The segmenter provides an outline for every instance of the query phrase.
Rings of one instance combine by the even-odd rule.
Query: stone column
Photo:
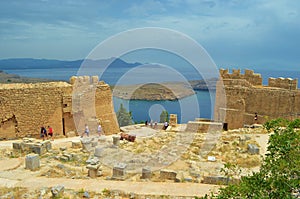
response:
[[[120,136],[119,135],[115,135],[114,137],[113,135],[113,144],[114,146],[118,146],[120,141]]]
[[[170,119],[169,120],[170,126],[175,127],[177,126],[177,114],[170,114]]]

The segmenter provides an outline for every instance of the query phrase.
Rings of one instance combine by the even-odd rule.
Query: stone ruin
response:
[[[50,140],[41,141],[33,138],[23,138],[22,141],[19,141],[13,142],[13,149],[16,151],[28,153],[34,153],[40,155],[42,155],[52,149],[52,145],[50,141]]]

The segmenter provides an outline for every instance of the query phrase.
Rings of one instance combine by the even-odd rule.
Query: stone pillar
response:
[[[169,122],[170,126],[175,127],[177,126],[177,114],[170,114],[170,117]]]
[[[99,146],[95,148],[95,151],[94,156],[99,158],[100,157],[101,157],[103,149],[103,147],[99,147]]]
[[[114,135],[113,138],[113,144],[114,146],[118,146],[120,141],[120,136],[118,135]]]
[[[144,168],[142,168],[142,174],[141,179],[150,179],[152,175],[151,170],[150,168],[146,167]]]
[[[119,163],[115,165],[114,164],[113,170],[113,174],[112,179],[123,180],[125,179],[125,169],[127,165],[124,163]]]
[[[25,169],[28,169],[32,171],[37,170],[40,166],[40,162],[39,155],[37,154],[29,154],[26,156],[25,163]]]

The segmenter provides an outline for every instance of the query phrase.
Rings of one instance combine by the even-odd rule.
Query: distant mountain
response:
[[[138,63],[128,63],[126,62],[121,59],[117,58],[113,61],[114,58],[99,60],[82,60],[84,59],[71,61],[58,60],[44,59],[22,58],[12,58],[10,59],[4,59],[0,60],[0,70],[24,69],[47,68],[79,68],[84,61],[84,65],[93,66],[105,66],[112,62],[109,66],[110,67],[120,67],[124,68],[127,67],[134,67],[142,64]]]

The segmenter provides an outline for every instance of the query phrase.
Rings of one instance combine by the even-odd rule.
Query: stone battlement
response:
[[[220,74],[221,78],[226,79],[244,79],[248,81],[251,84],[255,86],[262,86],[262,79],[261,74],[257,74],[252,70],[250,70],[246,69],[244,74],[241,74],[241,70],[239,69],[233,69],[231,74],[228,69],[220,69]]]
[[[69,81],[70,83],[70,84],[74,85],[75,84],[80,84],[84,85],[89,84],[87,85],[92,84],[98,84],[99,80],[99,77],[97,76],[72,76]]]
[[[269,87],[273,87],[285,89],[292,90],[297,90],[298,86],[298,79],[285,78],[279,77],[281,78],[272,78],[272,77],[268,79],[268,85]]]

